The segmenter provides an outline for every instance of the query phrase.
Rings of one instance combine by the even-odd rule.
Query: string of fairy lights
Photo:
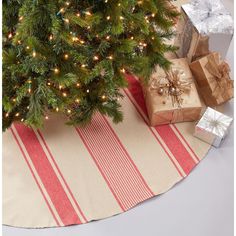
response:
[[[57,14],[58,16],[62,16],[63,21],[67,24],[70,24],[70,20],[63,17],[66,12],[67,8],[72,4],[68,1],[66,1],[64,6],[60,8]],[[74,43],[79,43],[82,45],[86,45],[86,40],[78,36],[74,33],[70,31],[71,37],[71,41]],[[82,17],[83,13],[87,17],[92,16],[93,14],[90,9],[85,11],[76,13],[76,17]],[[31,51],[32,58],[37,58],[38,53],[28,45],[25,47],[26,51]],[[62,96],[66,98],[69,94],[63,90],[63,86],[59,84],[58,89],[62,92]],[[155,17],[155,13],[150,14],[144,17],[147,23],[150,23],[150,19]],[[28,85],[28,93],[32,93],[32,81],[31,79],[27,81]],[[101,56],[96,54],[92,58],[94,62],[98,62],[102,59]],[[60,68],[55,66],[52,70],[55,75],[60,75]],[[147,42],[140,41],[138,44],[139,46],[144,48],[148,46]],[[13,32],[9,32],[7,36],[9,40],[13,40],[14,36]],[[65,61],[66,60],[70,60],[70,56],[68,53],[64,53],[63,57]],[[110,60],[114,60],[114,56],[111,54],[105,57]],[[50,42],[54,40],[54,35],[50,34],[48,38]],[[107,14],[106,19],[108,21],[112,21],[112,16]],[[107,97],[104,93],[101,97],[102,101],[106,101]],[[79,98],[75,98],[75,103],[79,104],[82,100]],[[120,72],[124,74],[126,73],[126,69],[121,67]],[[105,40],[109,41],[112,37],[109,35],[105,36]],[[67,114],[71,114],[73,110],[69,109],[65,109]],[[19,23],[24,20],[24,16],[19,16]],[[16,112],[14,117],[20,117],[21,116],[20,112]],[[87,64],[82,63],[80,68],[86,68]],[[81,88],[81,84],[76,82],[76,88]],[[17,40],[17,42],[20,46],[22,44],[22,40]],[[118,17],[122,21],[125,19],[122,15]],[[47,82],[47,86],[53,86],[53,83]],[[137,1],[138,5],[142,5],[143,1]],[[130,36],[130,40],[135,40],[135,36]],[[56,107],[54,111],[59,112],[59,107]],[[16,98],[12,98],[12,102],[14,103],[16,102]],[[49,116],[45,114],[45,119],[48,120]],[[86,93],[90,93],[90,89],[86,89]],[[9,117],[9,113],[5,113],[5,117]],[[100,0],[106,3],[110,0]],[[87,29],[90,30],[91,26],[87,26]],[[121,3],[117,3],[119,8],[121,5]],[[153,35],[151,38],[153,41],[155,38]],[[19,119],[23,122],[24,118]],[[135,11],[135,7],[131,10]],[[100,37],[97,35],[95,36],[98,38]],[[20,64],[19,60],[17,63]],[[15,33],[18,35],[18,32]],[[26,108],[29,109],[29,106]]]

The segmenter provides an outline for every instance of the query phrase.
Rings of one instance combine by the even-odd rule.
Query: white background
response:
[[[68,235],[72,236],[76,235],[83,236],[129,236],[133,235],[138,236],[158,236],[233,236],[233,171],[234,167],[233,152],[233,125],[231,132],[219,149],[212,148],[207,156],[193,171],[187,178],[168,192],[143,203],[131,210],[120,215],[103,220],[82,225],[61,228],[47,229],[22,229],[3,226],[3,235],[6,236],[39,236],[64,236]],[[233,101],[224,106],[225,113],[233,117]],[[233,71],[233,41],[227,57]],[[224,0],[226,7],[233,13],[233,0]]]

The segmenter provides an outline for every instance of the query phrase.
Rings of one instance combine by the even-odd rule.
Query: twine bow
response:
[[[213,77],[211,83],[214,83],[215,86],[214,86],[212,94],[214,97],[218,97],[223,94],[223,95],[228,93],[227,91],[232,88],[233,88],[233,82],[230,78],[229,72],[230,74],[230,69],[229,65],[225,62],[222,62],[219,64],[218,65],[214,56],[211,56],[208,61],[206,65],[206,68],[208,71]]]
[[[169,71],[165,71],[166,76],[159,79],[159,80],[155,78],[151,81],[151,89],[157,91],[159,95],[164,96],[170,96],[172,101],[173,106],[177,105],[180,108],[183,102],[182,94],[190,92],[191,88],[192,81],[186,79],[186,76],[183,70],[179,69],[173,69]]]

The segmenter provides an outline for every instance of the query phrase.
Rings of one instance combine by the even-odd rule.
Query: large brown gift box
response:
[[[180,59],[175,59],[169,60],[173,63],[169,72],[165,71],[158,66],[157,66],[155,71],[152,75],[149,81],[148,85],[143,84],[144,95],[145,99],[151,126],[161,125],[165,124],[181,122],[190,121],[195,121],[199,119],[201,112],[202,108],[199,96],[196,87],[194,83],[192,74],[187,61],[185,58]]]
[[[219,53],[214,52],[190,64],[191,70],[197,82],[199,89],[199,91],[203,98],[206,105],[209,106],[216,106],[226,102],[231,99],[234,95],[233,82],[230,78],[230,70],[229,66],[225,61],[221,61]]]

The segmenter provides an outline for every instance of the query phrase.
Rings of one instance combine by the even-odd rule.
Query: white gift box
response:
[[[178,23],[177,28],[177,36],[174,44],[180,48],[177,52],[178,57],[187,57],[190,62],[194,60],[198,57],[203,56],[210,52],[215,51],[220,53],[223,60],[225,58],[233,36],[234,28],[233,18],[223,5],[220,0],[194,0],[190,3],[186,4],[182,6],[182,14],[181,19]]]
[[[207,109],[200,120],[195,127],[195,129],[194,136],[218,148],[228,133],[229,131],[230,126],[233,120],[234,119],[221,113],[209,107]]]

